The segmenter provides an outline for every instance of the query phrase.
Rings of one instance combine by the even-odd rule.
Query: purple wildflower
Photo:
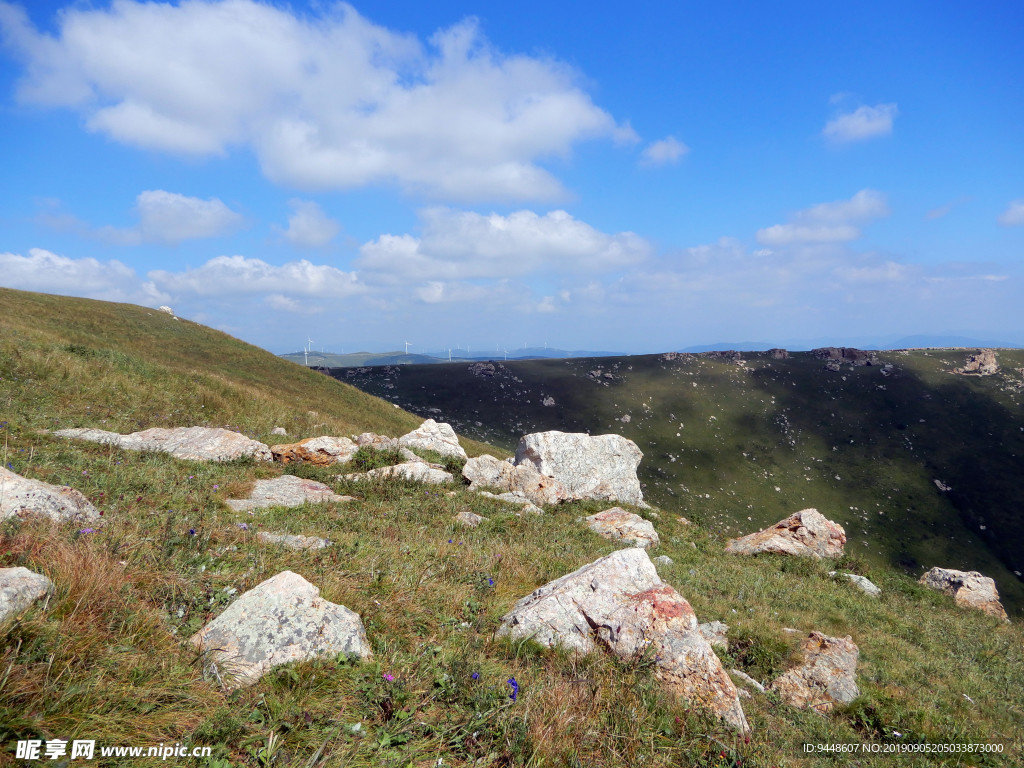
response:
[[[83,528],[78,531],[79,534],[91,534],[96,532],[95,529],[91,528]]]
[[[512,687],[512,691],[510,694],[510,699],[514,702],[517,698],[519,687],[519,685],[514,677],[510,677],[506,682]]]
[[[238,523],[237,526],[242,530],[248,530],[249,527],[247,523],[241,522],[243,523]]]
[[[197,535],[196,534],[196,529],[192,528],[189,529],[189,534],[193,536]]]
[[[382,676],[385,680],[389,682],[394,682],[395,678],[392,674],[388,673],[384,673]]]
[[[479,672],[475,672],[471,675],[471,679],[476,680],[478,680],[480,676]]]

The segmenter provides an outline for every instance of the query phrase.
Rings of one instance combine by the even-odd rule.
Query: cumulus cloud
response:
[[[288,204],[293,208],[293,212],[288,219],[288,228],[280,230],[288,241],[299,247],[314,248],[325,246],[340,232],[341,226],[337,221],[327,216],[316,202],[291,199]]]
[[[127,229],[104,227],[98,230],[98,234],[105,239],[126,244],[159,243],[174,245],[189,239],[202,239],[228,234],[242,225],[244,218],[230,209],[218,198],[202,199],[160,190],[147,190],[137,196],[136,206],[140,220],[138,226]]]
[[[361,269],[397,279],[446,280],[497,277],[517,277],[544,271],[554,273],[608,271],[636,264],[648,256],[652,248],[646,240],[631,232],[606,234],[560,210],[541,215],[525,209],[505,216],[494,213],[488,215],[442,208],[421,210],[422,237],[386,234],[362,246],[358,264]]]
[[[653,142],[644,149],[641,158],[641,165],[650,167],[676,163],[690,151],[689,147],[672,136],[668,136],[664,139]]]
[[[997,218],[1000,225],[1007,226],[1019,226],[1024,225],[1024,199],[1020,199],[1010,202],[1006,210]]]
[[[791,223],[768,227],[757,231],[756,236],[759,243],[770,246],[781,246],[804,243],[840,243],[858,239],[861,233],[860,225],[871,220],[887,216],[889,211],[884,195],[876,191],[866,189],[858,192],[848,200],[819,204],[793,214]]]
[[[112,301],[138,303],[155,307],[170,300],[169,296],[157,289],[153,282],[142,282],[133,269],[116,260],[102,262],[94,258],[73,259],[38,248],[31,248],[28,256],[8,252],[0,254],[0,279],[3,285],[11,288]]]
[[[222,154],[235,146],[251,147],[270,180],[306,189],[346,188],[393,182],[405,189],[450,199],[551,199],[563,194],[559,181],[537,163],[545,158],[567,154],[578,141],[600,137],[636,142],[636,133],[594,104],[571,67],[549,58],[501,53],[488,44],[472,18],[440,31],[427,42],[375,25],[344,3],[320,6],[305,14],[254,0],[184,0],[176,5],[120,0],[105,9],[72,6],[59,13],[55,36],[36,31],[22,9],[0,1],[0,28],[8,45],[25,63],[17,94],[23,103],[78,109],[89,129],[133,146],[196,156]]]
[[[148,277],[161,289],[170,293],[197,296],[223,296],[264,293],[292,297],[344,298],[364,291],[356,273],[343,271],[329,265],[316,265],[306,260],[294,261],[277,267],[260,259],[236,255],[215,257],[198,268],[189,268],[182,272],[155,270],[148,273]]]
[[[892,132],[893,120],[899,114],[896,103],[874,105],[874,107],[862,106],[850,113],[842,114],[828,121],[822,133],[827,139],[837,143],[845,143],[864,140],[878,136],[888,135]]]

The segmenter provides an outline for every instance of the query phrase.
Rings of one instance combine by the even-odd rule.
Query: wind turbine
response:
[[[405,346],[405,354],[408,354],[408,349],[410,345],[410,342],[406,342],[408,341],[404,342]]]
[[[313,340],[307,336],[307,343],[304,347],[304,363],[308,368],[308,354],[312,348]]]

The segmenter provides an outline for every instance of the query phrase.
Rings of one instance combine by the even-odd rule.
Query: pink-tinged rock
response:
[[[52,591],[54,586],[50,579],[40,574],[35,573],[24,567],[11,567],[9,568],[0,568],[0,628],[4,625],[7,621],[26,611],[32,604]]]
[[[189,640],[204,653],[204,671],[214,675],[227,690],[251,685],[274,667],[294,661],[345,654],[363,659],[371,658],[372,654],[360,616],[344,606],[331,603],[320,597],[319,589],[291,571],[284,571],[244,593],[222,613]]]
[[[434,465],[425,462],[421,460],[410,461],[399,464],[377,468],[364,473],[355,473],[342,476],[340,479],[360,481],[366,479],[395,477],[406,480],[428,484],[442,484],[454,480],[453,475]]]
[[[235,511],[241,511],[278,506],[293,507],[308,503],[335,502],[350,501],[353,497],[336,494],[330,487],[323,483],[288,475],[275,478],[257,480],[248,499],[229,499],[224,502]]]
[[[836,704],[849,704],[860,694],[856,682],[856,669],[859,657],[859,650],[850,637],[836,638],[814,631],[803,642],[801,648],[804,655],[804,663],[788,671],[772,682],[769,688],[779,694],[786,703],[801,709],[812,709],[820,713],[830,712]]]
[[[69,487],[55,486],[41,481],[25,478],[0,466],[0,521],[15,516],[41,515],[59,522],[72,520],[93,521],[100,519],[100,513],[82,493]]]
[[[641,506],[645,505],[636,471],[643,454],[633,441],[616,434],[593,436],[581,433],[565,433],[558,430],[524,435],[517,447],[515,457],[516,466],[531,462],[540,473],[558,480],[568,490],[571,499],[597,499],[623,502]]]
[[[519,601],[503,619],[497,635],[531,639],[549,646],[558,645],[587,654],[600,644],[624,659],[652,659],[658,679],[670,690],[692,705],[706,708],[743,733],[749,730],[735,687],[698,627],[697,619],[690,604],[670,586],[662,582],[643,548],[631,548],[617,551],[541,587]]]
[[[651,522],[634,513],[629,512],[619,507],[614,507],[602,512],[586,517],[585,521],[590,529],[607,539],[620,540],[631,545],[641,547],[645,549],[658,546],[660,539]]]
[[[468,456],[459,443],[458,438],[451,426],[445,423],[438,423],[431,419],[426,419],[419,428],[399,438],[399,443],[408,448],[415,448],[434,451],[443,455],[451,455],[463,458]]]
[[[761,553],[772,553],[821,558],[833,558],[842,556],[847,536],[841,525],[828,520],[815,509],[811,508],[796,513],[769,528],[728,542],[725,551],[732,554],[753,555]]]
[[[983,611],[985,613],[1009,622],[1008,617],[1000,601],[994,580],[977,572],[966,572],[935,567],[922,576],[919,582],[931,588],[952,596],[957,605]]]
[[[269,461],[273,459],[270,450],[265,444],[251,439],[239,433],[220,428],[200,427],[179,427],[175,428],[155,428],[124,435],[97,429],[82,428],[66,429],[52,432],[57,436],[114,445],[123,449],[145,451],[154,451],[168,453],[180,459],[206,461],[229,461],[245,457]]]
[[[538,506],[551,505],[573,498],[566,487],[554,478],[541,474],[531,462],[515,465],[486,454],[479,457],[468,459],[462,471],[463,477],[470,481],[470,490],[475,491],[487,487],[492,487],[504,492],[517,494]]]
[[[283,463],[304,462],[320,466],[349,462],[359,448],[353,441],[345,437],[320,436],[306,439],[290,444],[273,445],[270,449],[274,460]]]

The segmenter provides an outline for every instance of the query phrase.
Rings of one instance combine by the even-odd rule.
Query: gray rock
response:
[[[395,465],[377,468],[364,473],[360,473],[345,475],[342,479],[360,481],[365,479],[394,477],[416,482],[431,484],[441,484],[455,480],[453,475],[437,466],[421,461],[407,462]]]
[[[484,521],[488,519],[471,511],[471,510],[464,508],[455,516],[455,521],[467,527],[477,527]]]
[[[277,436],[287,436],[287,432],[285,428],[278,426],[276,426],[272,429],[271,434]]]
[[[359,448],[351,439],[343,437],[322,436],[305,439],[291,444],[272,445],[270,449],[275,461],[283,463],[302,462],[323,466],[349,462]]]
[[[725,551],[732,554],[751,555],[762,553],[772,553],[819,558],[841,557],[847,539],[844,529],[838,524],[828,520],[815,509],[811,508],[797,512],[769,528],[728,542]]]
[[[41,515],[60,522],[71,520],[92,521],[99,520],[100,513],[83,494],[73,488],[56,486],[41,481],[25,478],[0,466],[0,521],[14,516]]]
[[[214,675],[229,690],[250,685],[273,668],[286,663],[342,653],[368,660],[372,655],[360,617],[346,607],[328,602],[320,597],[319,589],[291,571],[284,571],[243,594],[222,613],[189,640],[204,653],[204,670]]]
[[[283,475],[276,478],[257,480],[248,499],[228,499],[225,503],[234,511],[246,511],[277,506],[293,507],[308,503],[335,502],[350,501],[354,497],[337,494],[326,484],[289,475]]]
[[[389,450],[398,449],[400,446],[398,438],[393,438],[376,434],[371,432],[365,432],[352,438],[355,443],[360,447],[366,446],[378,450]]]
[[[277,545],[296,550],[316,550],[325,548],[331,545],[331,541],[324,538],[278,533],[273,533],[261,531],[257,534],[257,538],[261,541],[265,543]]]
[[[54,587],[53,583],[45,576],[35,573],[24,567],[12,567],[8,568],[0,568],[0,627],[28,609],[32,604],[52,591]]]
[[[586,434],[549,431],[523,436],[516,450],[515,459],[516,466],[531,462],[540,473],[558,480],[568,491],[571,499],[600,499],[640,505],[644,504],[636,470],[643,455],[634,442],[619,435],[611,434],[592,437]]]
[[[977,572],[966,572],[936,567],[930,570],[921,577],[919,582],[929,587],[954,597],[955,603],[960,606],[976,609],[1008,622],[1009,620],[1004,608],[1001,604],[994,580]]]
[[[517,465],[486,455],[468,459],[463,469],[463,477],[470,481],[470,490],[476,491],[483,487],[493,487],[505,492],[519,494],[538,506],[557,504],[572,497],[563,484],[553,478],[541,474],[531,462]]]
[[[718,620],[710,622],[704,623],[698,625],[698,630],[711,646],[721,646],[727,651],[729,647],[727,632],[728,633],[729,626]]]
[[[124,435],[97,429],[79,428],[54,431],[56,436],[114,445],[129,450],[165,452],[184,460],[227,461],[250,456],[260,460],[271,461],[272,457],[269,447],[262,443],[248,438],[239,433],[219,428],[199,427],[181,427],[177,428],[155,428]]]
[[[614,507],[604,511],[585,518],[588,527],[605,538],[613,540],[621,540],[629,544],[647,549],[660,545],[660,539],[651,522],[633,513],[628,512],[620,507]]]
[[[745,684],[753,688],[761,694],[765,694],[765,687],[756,680],[741,670],[732,669],[728,672]]]
[[[867,578],[853,573],[843,573],[841,575],[848,579],[853,584],[864,593],[877,598],[881,593],[881,589]],[[830,571],[828,575],[833,576],[838,575],[836,571]]]
[[[399,443],[403,446],[410,448],[416,448],[434,451],[443,455],[452,455],[466,459],[467,455],[459,443],[458,438],[451,426],[445,423],[438,423],[431,419],[427,419],[419,428],[399,438]]]
[[[850,637],[836,638],[814,631],[802,643],[804,663],[788,671],[772,682],[769,688],[779,694],[786,703],[801,709],[812,709],[823,714],[831,711],[836,704],[848,704],[860,694],[855,679],[859,650]]]
[[[671,558],[666,555],[661,555],[654,558],[653,561],[654,563],[665,566],[673,564],[674,562]]]
[[[599,643],[623,659],[653,658],[657,678],[671,691],[692,704],[706,707],[742,733],[749,730],[735,687],[708,643],[697,629],[698,622],[690,604],[670,586],[662,583],[644,549],[630,548],[615,552],[545,585],[520,600],[502,620],[497,636],[529,638],[548,646],[560,645],[587,654]]]

